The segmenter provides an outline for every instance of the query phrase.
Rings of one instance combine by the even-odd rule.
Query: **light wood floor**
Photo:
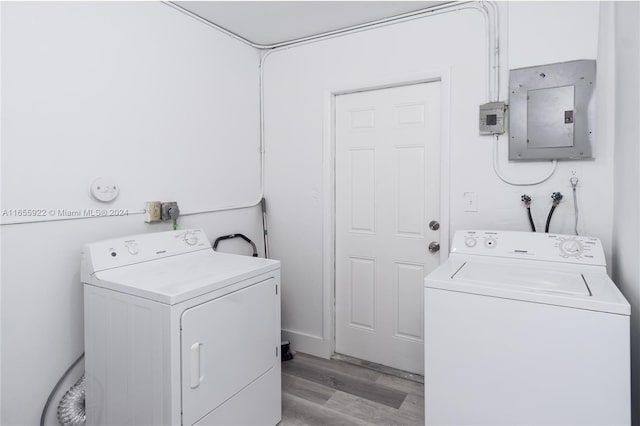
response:
[[[297,352],[294,359],[282,363],[283,410],[281,426],[302,426],[385,425],[424,425],[424,388],[423,384],[355,365],[339,360],[326,360]]]

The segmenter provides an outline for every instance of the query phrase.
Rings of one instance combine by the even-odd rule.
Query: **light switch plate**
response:
[[[476,212],[478,211],[477,204],[477,194],[474,192],[465,192],[464,195],[464,211],[467,212]]]

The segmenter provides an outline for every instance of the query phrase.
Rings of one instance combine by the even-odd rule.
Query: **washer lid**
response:
[[[486,287],[508,289],[519,291],[548,292],[561,294],[590,296],[590,292],[582,274],[575,271],[565,271],[530,268],[519,266],[503,265],[498,268],[491,264],[467,262],[452,276],[452,280],[478,284]]]
[[[213,252],[213,250],[201,250],[188,253],[96,272],[90,276],[86,283],[172,305],[201,295],[215,291],[261,274],[279,269],[281,263],[275,260]]]
[[[484,259],[469,256],[465,257],[450,258],[425,278],[425,287],[460,292],[531,302],[611,313],[625,315],[630,315],[630,306],[603,268],[585,266],[565,265],[553,262],[520,261],[509,259]]]

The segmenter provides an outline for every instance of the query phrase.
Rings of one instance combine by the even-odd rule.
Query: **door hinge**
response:
[[[278,354],[278,348],[276,345],[276,351],[275,349],[276,355],[277,358]]]
[[[278,293],[278,285],[276,285],[275,288],[276,296]]]

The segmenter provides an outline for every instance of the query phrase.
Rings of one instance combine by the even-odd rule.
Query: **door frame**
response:
[[[450,129],[450,69],[446,68],[417,73],[405,74],[383,80],[346,83],[342,86],[325,90],[323,96],[323,211],[323,320],[323,339],[327,344],[322,354],[328,359],[335,353],[336,341],[336,310],[335,306],[336,282],[335,262],[336,258],[336,170],[335,166],[336,146],[336,96],[360,92],[439,81],[441,85],[440,104],[440,264],[448,258],[450,235]]]

